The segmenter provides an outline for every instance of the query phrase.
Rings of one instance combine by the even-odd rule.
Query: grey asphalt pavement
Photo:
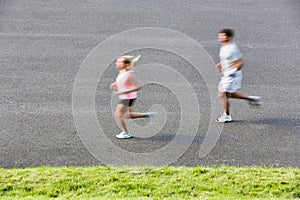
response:
[[[189,148],[171,165],[178,166],[219,165],[252,166],[300,167],[300,106],[299,102],[300,80],[300,2],[296,0],[266,0],[262,1],[246,0],[189,0],[185,1],[173,0],[124,0],[120,1],[100,0],[83,1],[79,0],[50,1],[32,0],[0,0],[0,63],[1,71],[0,88],[0,167],[6,168],[36,166],[76,166],[105,165],[94,157],[83,143],[75,126],[72,108],[72,96],[76,75],[85,59],[98,44],[115,35],[131,29],[147,27],[158,27],[174,30],[184,34],[201,44],[215,62],[218,62],[218,53],[220,45],[217,40],[218,31],[225,27],[232,27],[236,33],[235,40],[243,53],[246,65],[243,70],[244,76],[242,91],[262,97],[263,101],[261,108],[251,108],[246,102],[239,100],[232,100],[232,116],[235,121],[224,125],[221,136],[212,150],[205,158],[199,158],[198,153],[207,131],[211,112],[209,95],[206,84],[199,73],[184,59],[169,52],[157,49],[142,49],[130,53],[141,53],[142,57],[139,64],[145,64],[153,62],[170,66],[186,77],[196,92],[201,112],[201,121],[195,138]],[[95,97],[96,111],[99,123],[112,143],[129,152],[141,153],[154,151],[165,146],[172,140],[180,122],[180,107],[177,99],[168,88],[155,84],[146,85],[139,93],[139,98],[136,104],[136,111],[147,111],[153,104],[160,104],[168,114],[165,124],[157,134],[147,138],[135,137],[129,140],[117,140],[114,136],[121,131],[115,123],[111,106],[111,92],[108,87],[117,74],[113,61],[99,80]],[[136,120],[142,126],[144,122]],[[110,151],[102,153],[109,155]]]

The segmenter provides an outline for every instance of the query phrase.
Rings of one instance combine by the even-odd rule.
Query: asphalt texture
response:
[[[0,100],[0,167],[7,168],[37,166],[77,166],[106,165],[91,154],[82,142],[75,127],[72,109],[72,96],[76,75],[84,60],[97,45],[106,39],[127,30],[146,27],[159,27],[178,31],[185,34],[202,45],[217,64],[220,45],[217,39],[218,31],[225,27],[233,28],[236,33],[235,40],[243,53],[245,62],[242,92],[262,96],[263,104],[260,108],[252,108],[243,100],[233,100],[231,105],[234,122],[224,125],[220,138],[210,153],[204,158],[199,158],[198,153],[205,136],[210,116],[210,101],[205,82],[186,60],[168,52],[152,49],[143,49],[138,52],[142,54],[140,64],[154,62],[171,66],[190,81],[196,93],[201,109],[201,120],[196,137],[188,149],[174,162],[169,164],[176,166],[218,165],[251,166],[300,167],[300,106],[299,102],[300,80],[300,1],[266,0],[262,1],[246,0],[213,0],[199,1],[195,0],[181,1],[175,0],[123,1],[96,0],[82,1],[76,0],[54,1],[26,0],[0,0],[0,65],[1,69]],[[109,139],[115,144],[127,151],[140,153],[154,151],[166,145],[172,140],[180,122],[180,108],[175,95],[165,87],[158,85],[146,85],[139,93],[139,97],[135,109],[139,111],[147,111],[152,104],[161,104],[168,114],[167,120],[160,132],[146,139],[135,137],[128,140],[117,140],[115,137],[120,131],[113,118],[113,108],[111,108],[111,92],[108,86],[116,78],[117,72],[113,62],[99,81],[95,101],[98,119]],[[109,156],[110,152],[102,152]]]

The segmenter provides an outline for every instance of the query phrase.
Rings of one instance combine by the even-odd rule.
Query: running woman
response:
[[[121,133],[115,136],[120,139],[124,139],[132,137],[126,125],[125,120],[127,118],[151,118],[155,113],[154,112],[142,113],[133,112],[133,106],[135,101],[137,97],[137,92],[141,87],[136,80],[134,71],[132,69],[140,57],[140,56],[136,57],[130,56],[122,56],[117,59],[116,63],[116,67],[119,69],[119,73],[117,77],[115,82],[110,85],[110,88],[113,89],[117,88],[117,92],[114,93],[119,96],[120,101],[117,106],[115,114],[118,122],[123,129]]]
[[[250,105],[257,106],[261,105],[260,98],[259,96],[250,96],[238,91],[241,87],[242,77],[242,73],[241,69],[244,63],[242,58],[242,54],[239,50],[236,44],[233,40],[234,35],[234,31],[231,29],[222,29],[218,35],[219,42],[222,44],[219,52],[220,62],[216,66],[219,70],[221,74],[221,79],[219,83],[218,90],[219,90],[218,95],[220,99],[222,105],[224,109],[224,113],[216,121],[221,123],[233,121],[230,114],[230,104],[229,99],[231,98],[248,100]]]

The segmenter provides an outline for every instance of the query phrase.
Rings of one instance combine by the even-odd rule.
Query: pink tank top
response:
[[[129,90],[134,88],[134,85],[130,83],[128,83],[128,80],[127,80],[130,74],[131,73],[135,73],[132,71],[128,71],[123,73],[122,73],[118,75],[116,80],[117,84],[117,87],[118,91],[122,91]],[[119,98],[122,99],[133,99],[137,98],[137,91],[129,93],[119,95]]]

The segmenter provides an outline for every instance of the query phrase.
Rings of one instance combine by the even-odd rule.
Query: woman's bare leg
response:
[[[128,109],[129,113],[127,113],[126,117],[129,118],[148,118],[149,116],[149,114],[145,113],[143,113],[133,112],[133,107],[129,107]]]
[[[115,114],[118,122],[121,126],[123,130],[123,131],[127,133],[128,131],[125,121],[126,114],[128,113],[128,106],[127,106],[123,104],[118,104],[116,109],[116,113]]]

